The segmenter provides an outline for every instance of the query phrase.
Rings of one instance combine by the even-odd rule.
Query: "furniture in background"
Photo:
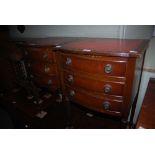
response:
[[[57,55],[53,50],[54,47],[69,41],[73,40],[75,38],[50,38],[46,39],[39,39],[27,40],[24,42],[18,42],[17,44],[24,56],[25,73],[26,77],[31,83],[31,85],[35,84],[37,87],[51,92],[52,93],[56,95],[60,94],[59,95],[60,100],[61,100],[60,91],[60,82],[59,69],[57,63]],[[36,92],[36,96],[38,96],[37,89]]]
[[[142,105],[141,110],[138,117],[136,125],[136,128],[140,128],[153,129],[155,128],[155,80],[154,78],[150,78],[146,92]]]

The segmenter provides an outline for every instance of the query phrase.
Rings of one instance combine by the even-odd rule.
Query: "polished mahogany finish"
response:
[[[56,64],[52,64],[44,62],[40,62],[28,61],[30,62],[25,62],[25,63],[29,70],[32,74],[34,73],[47,75],[51,75],[51,76],[56,74],[57,70],[56,72],[57,68]]]
[[[60,47],[60,49],[64,51],[68,51],[71,53],[77,53],[82,52],[82,53],[87,55],[91,54],[96,55],[113,56],[132,57],[138,57],[141,55],[142,51],[144,51],[148,44],[148,42],[147,40],[133,39],[119,39],[93,38],[88,38],[86,39],[79,40],[72,42],[71,42]]]
[[[25,58],[36,61],[41,61],[53,63],[55,62],[55,58],[52,50],[50,49],[52,48],[48,48],[44,47],[46,48],[32,47],[34,48],[28,47],[30,48],[26,48],[24,49],[25,53]]]
[[[155,129],[155,103],[154,105],[155,97],[155,79],[151,78],[148,84],[148,85],[144,99],[142,105],[140,113],[137,121],[136,128],[142,128],[151,129]]]
[[[25,55],[25,63],[29,75],[34,82],[41,87],[45,87],[52,91],[59,90],[67,101],[72,101],[82,106],[100,113],[119,118],[122,122],[122,124],[127,124],[131,105],[135,101],[136,102],[144,57],[145,52],[148,45],[148,40],[122,39],[114,39],[92,38],[67,38],[61,37],[63,38],[30,39],[18,43]]]
[[[123,77],[125,76],[126,68],[126,63],[127,59],[123,59],[123,58],[118,59],[114,57],[103,57],[99,56],[97,57],[91,56],[87,56],[71,54],[61,54],[62,58],[63,67],[69,70],[80,71],[80,72],[91,73],[94,75],[100,75],[105,76],[103,75],[112,76]],[[108,66],[110,70],[107,73]],[[71,60],[70,61],[70,62],[67,61]],[[110,64],[110,68],[109,66]]]
[[[57,80],[59,79],[57,72],[57,66],[56,61],[55,54],[52,49],[44,47],[29,47],[28,49],[27,47],[25,51],[24,49],[25,54],[26,54],[25,58],[25,62],[26,70],[28,71],[28,75],[32,80],[33,81],[41,87],[45,87],[49,89],[49,90],[53,92],[59,89],[60,88],[59,83]]]
[[[69,72],[64,70],[64,77],[65,83],[71,86],[72,87],[83,88],[89,91],[93,91],[95,94],[95,92],[100,94],[101,95],[111,95],[115,96],[119,98],[122,98],[123,96],[123,90],[125,82],[120,82],[110,81],[99,78],[94,78],[90,76],[87,76],[85,75],[72,72]]]
[[[57,76],[47,76],[34,74],[33,75],[32,79],[34,80],[34,83],[40,87],[46,88],[53,92],[54,90],[55,92],[58,88],[59,80],[58,82]]]
[[[132,102],[135,100],[140,81],[141,71],[144,55],[149,41],[143,40],[132,40],[110,39],[88,38],[86,39],[78,40],[65,44],[60,47],[55,49],[60,53],[61,68],[61,72],[63,92],[66,97],[71,101],[75,102],[83,106],[95,111],[110,115],[120,117],[122,122],[122,126],[127,123]]]
[[[20,39],[22,38],[16,40],[16,43],[21,46],[32,47],[46,47],[44,48],[50,47],[54,47],[54,48],[58,46],[59,47],[65,43],[74,41],[75,40],[83,39],[85,38],[71,37],[50,37],[48,38],[24,38]]]
[[[122,101],[116,100],[106,97],[98,96],[91,93],[91,92],[80,89],[70,87],[66,86],[66,91],[69,98],[71,100],[75,102],[77,102],[81,105],[96,111],[105,113],[107,114],[120,116],[121,114],[121,109]]]
[[[50,91],[54,92],[60,90],[60,81],[59,77],[57,61],[56,54],[53,50],[53,48],[58,46],[59,48],[59,44],[62,44],[68,41],[71,41],[77,38],[73,38],[67,37],[69,38],[57,37],[52,37],[54,38],[34,39],[23,39],[23,41],[16,42],[18,43],[17,44],[21,49],[24,54],[24,61],[28,77],[36,84],[41,87],[45,87],[49,89]]]

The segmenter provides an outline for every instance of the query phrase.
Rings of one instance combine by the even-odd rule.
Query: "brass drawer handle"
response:
[[[31,67],[31,64],[30,63],[26,64],[29,66],[27,67]]]
[[[111,73],[112,71],[112,65],[110,64],[106,64],[108,65],[105,65],[104,69],[105,73]]]
[[[45,66],[45,73],[48,73],[50,71],[50,67]]]
[[[103,101],[103,106],[104,110],[109,110],[111,106],[110,102],[109,101],[105,101],[104,103]]]
[[[30,78],[34,78],[34,77],[31,73]]]
[[[47,59],[48,57],[48,53],[44,53],[43,58],[43,59]]]
[[[104,92],[106,93],[110,93],[112,90],[112,86],[108,84],[107,83],[104,87]]]
[[[66,61],[66,65],[70,65],[72,62],[71,58],[69,58],[67,57]]]
[[[25,51],[25,55],[28,55],[28,51],[26,49]]]
[[[48,85],[52,84],[52,80],[48,80]]]
[[[68,82],[73,82],[73,76],[72,75],[68,75]]]
[[[71,90],[69,94],[72,98],[75,94],[75,91],[73,90]]]

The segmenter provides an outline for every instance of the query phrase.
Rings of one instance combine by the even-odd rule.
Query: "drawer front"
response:
[[[62,62],[62,66],[64,69],[71,70],[88,73],[99,75],[116,76],[121,77],[125,77],[126,69],[126,65],[127,61],[124,57],[124,60],[123,58],[105,57],[83,56],[76,56],[72,55],[62,54],[61,57]]]
[[[34,82],[35,83],[39,86],[41,87],[45,87],[52,91],[53,90],[54,91],[58,89],[58,78],[55,76],[46,76],[32,75],[32,79]]]
[[[113,95],[118,96],[123,96],[124,83],[115,82],[109,81],[104,81],[100,79],[101,80],[93,79],[90,77],[88,77],[80,75],[75,74],[71,72],[64,72],[64,75],[65,83],[73,87],[80,88],[84,89],[89,91],[96,92],[103,94]]]
[[[56,69],[57,69],[56,64],[45,63],[33,62],[26,62],[26,65],[29,71],[33,74],[33,73],[40,74],[55,75],[57,74]]]
[[[100,96],[95,96],[91,94],[88,94],[88,93],[81,90],[75,89],[69,88],[71,87],[66,86],[66,90],[68,97],[69,95],[70,100],[75,102],[81,105],[96,111],[109,114],[116,115],[121,115],[121,111],[122,101],[111,100]]]
[[[41,61],[48,61],[52,63],[55,62],[54,51],[53,53],[52,49],[40,47],[39,48],[33,47],[29,48],[26,48],[25,51],[25,55],[28,59],[32,60]]]

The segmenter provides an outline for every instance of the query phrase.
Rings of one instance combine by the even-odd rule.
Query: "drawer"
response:
[[[32,75],[31,76],[32,80],[33,78],[34,83],[41,87],[45,87],[52,91],[53,90],[57,90],[58,88],[58,78],[55,76],[42,76],[34,74]]]
[[[67,86],[65,87],[66,89],[67,95],[69,96],[70,100],[75,102],[79,104],[92,110],[113,115],[117,115],[120,116],[121,114],[121,110],[122,104],[123,104],[121,100],[120,101],[118,100],[113,100],[106,98],[105,98],[101,96],[96,96],[85,91],[80,90],[76,89],[71,89],[73,88]]]
[[[101,114],[99,114],[95,112],[95,113],[91,110],[87,108],[86,110],[84,107],[84,109],[79,106],[76,104],[71,104],[72,118],[72,125],[74,128],[75,129],[119,129],[120,127],[120,118],[116,118],[116,117],[111,119],[111,117],[106,117]]]
[[[121,77],[125,77],[126,69],[127,59],[125,58],[109,57],[91,56],[79,56],[72,54],[73,55],[62,54],[61,57],[62,62],[62,66],[64,69],[77,71],[78,72],[82,72],[94,74],[100,75],[115,76]]]
[[[30,47],[32,48],[26,48],[25,51],[25,55],[27,59],[39,61],[47,61],[52,63],[55,62],[55,58],[54,53],[52,50],[53,49],[42,47],[37,47],[39,48],[35,47]]]
[[[57,70],[56,64],[53,64],[41,62],[26,62],[26,65],[29,71],[33,73],[40,74],[55,75],[57,74],[56,70]]]
[[[64,70],[64,77],[65,83],[71,86],[72,87],[81,88],[89,91],[96,92],[103,94],[113,95],[118,96],[123,96],[124,87],[124,83],[120,82],[106,81],[105,81],[102,79],[94,79],[90,77],[82,75],[75,74],[71,72],[65,72]]]

